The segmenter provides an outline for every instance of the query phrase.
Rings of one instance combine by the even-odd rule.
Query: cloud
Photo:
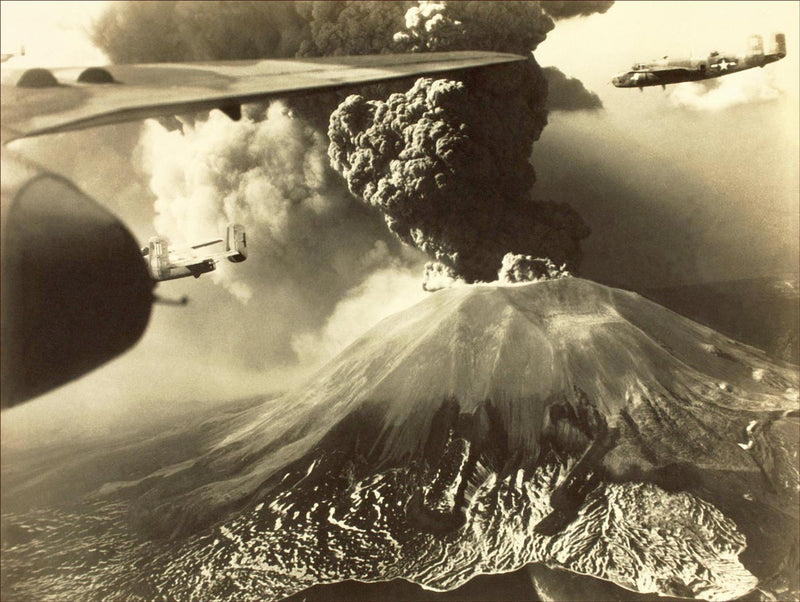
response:
[[[503,258],[500,270],[498,272],[498,281],[507,284],[536,282],[544,280],[551,280],[564,278],[572,275],[562,266],[558,266],[548,259],[536,258],[520,254],[507,253]]]
[[[588,90],[580,80],[568,77],[556,67],[545,67],[543,70],[548,82],[547,109],[561,111],[573,111],[580,110],[589,111],[598,110],[603,108],[602,102],[597,94]]]
[[[555,19],[565,19],[580,16],[586,16],[597,13],[601,14],[606,12],[615,3],[612,1],[596,1],[582,0],[566,1],[546,0],[540,3],[544,11],[549,15]]]
[[[553,21],[536,2],[488,2],[484,1],[440,2],[421,1],[409,8],[405,14],[405,28],[398,31],[394,37],[398,49],[421,51],[466,50],[491,50],[525,55],[534,50],[554,27]]]
[[[676,85],[669,91],[669,100],[675,107],[697,111],[717,111],[740,105],[773,101],[781,97],[786,92],[777,82],[773,74],[761,69],[752,69],[744,72],[721,77],[718,79],[699,82],[688,82]]]
[[[292,115],[283,103],[275,102],[265,109],[249,108],[239,122],[232,122],[220,112],[212,111],[206,120],[184,123],[183,128],[170,131],[155,121],[148,121],[141,143],[146,172],[150,173],[150,187],[156,197],[154,205],[156,230],[177,246],[222,235],[228,223],[241,223],[247,229],[249,253],[248,261],[234,266],[222,261],[211,276],[247,307],[241,308],[243,354],[250,355],[260,346],[271,350],[255,357],[293,361],[292,335],[320,328],[340,299],[375,270],[404,259],[398,244],[385,234],[378,217],[354,201],[328,164],[326,137]],[[373,252],[379,242],[383,252]]]
[[[292,346],[298,358],[299,363],[310,368],[322,365],[382,319],[413,305],[425,298],[426,294],[420,283],[420,263],[405,266],[396,261],[388,267],[379,269],[368,276],[362,283],[350,290],[347,294],[337,305],[324,326],[317,331],[295,335],[292,339]],[[380,245],[376,247],[376,252],[383,252]]]
[[[302,42],[310,36],[308,24],[297,12],[297,2],[217,2],[212,5],[205,2],[191,1],[138,2],[112,2],[94,24],[91,37],[94,43],[105,51],[114,63],[242,59],[268,57],[291,57],[298,51]]]
[[[423,280],[423,289],[429,292],[434,292],[442,289],[466,284],[464,280],[451,268],[439,262],[427,262],[425,266]]]
[[[580,257],[579,241],[589,233],[579,216],[568,205],[533,201],[528,194],[534,178],[528,159],[533,141],[544,126],[542,111],[530,103],[545,98],[539,70],[532,61],[505,71],[504,76],[472,82],[469,88],[462,82],[422,78],[405,94],[393,94],[385,101],[369,101],[358,95],[350,96],[331,116],[329,133],[332,164],[345,178],[351,191],[366,203],[380,209],[390,230],[403,242],[420,249],[468,282],[494,280],[503,257],[508,251],[552,258],[556,262],[576,264]]]

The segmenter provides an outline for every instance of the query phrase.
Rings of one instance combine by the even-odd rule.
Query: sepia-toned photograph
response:
[[[0,599],[4,602],[356,602],[800,601],[800,3],[793,1],[1,1],[0,6],[2,203],[0,217]]]

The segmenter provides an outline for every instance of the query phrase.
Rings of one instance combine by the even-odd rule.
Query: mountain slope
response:
[[[207,436],[197,459],[132,483],[108,484],[94,497],[130,505],[134,535],[148,534],[150,542],[136,590],[176,598],[245,599],[281,598],[316,584],[346,580],[379,581],[404,578],[434,590],[453,590],[477,574],[504,573],[534,562],[613,582],[631,591],[716,600],[736,598],[757,587],[783,586],[797,570],[798,435],[797,370],[633,294],[573,278],[519,286],[473,285],[441,291],[406,311],[386,319],[345,350],[307,384],[284,397],[244,410]]]

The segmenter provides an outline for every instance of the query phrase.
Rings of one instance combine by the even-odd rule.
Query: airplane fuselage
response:
[[[203,274],[216,270],[216,266],[214,261],[210,259],[206,259],[186,266],[173,266],[167,265],[160,268],[156,281],[164,281],[178,279],[188,277],[192,277],[197,278]]]

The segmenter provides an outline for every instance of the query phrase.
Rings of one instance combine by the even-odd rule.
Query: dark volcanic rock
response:
[[[502,575],[483,575],[475,578],[463,586],[449,592],[435,592],[403,580],[394,580],[389,582],[369,583],[350,581],[314,586],[286,599],[286,602],[353,602],[357,601],[372,602],[378,600],[385,602],[514,602],[526,601],[533,602],[539,600],[532,582],[525,569],[511,573]]]
[[[575,278],[524,285],[461,287],[438,292],[411,309],[383,321],[338,356],[303,388],[225,418],[202,438],[197,457],[136,480],[106,485],[94,493],[90,526],[79,513],[4,516],[4,591],[36,598],[55,589],[71,599],[95,599],[112,589],[118,599],[148,598],[261,600],[288,597],[315,585],[353,580],[372,582],[405,579],[432,591],[455,590],[481,574],[511,573],[534,562],[551,568],[531,574],[537,591],[570,592],[574,587],[562,571],[597,579],[623,591],[714,600],[734,599],[756,589],[797,591],[798,453],[797,370],[635,295]],[[54,554],[82,532],[79,562]],[[73,525],[71,532],[46,521]],[[103,527],[103,503],[110,509]],[[130,522],[119,524],[123,508]],[[26,577],[24,567],[39,566]]]

